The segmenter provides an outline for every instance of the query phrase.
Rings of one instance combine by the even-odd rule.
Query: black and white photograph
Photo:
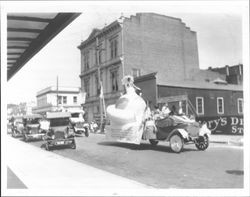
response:
[[[249,107],[249,2],[245,0],[211,1],[187,1],[0,1],[1,38],[1,196],[249,196],[249,165]]]

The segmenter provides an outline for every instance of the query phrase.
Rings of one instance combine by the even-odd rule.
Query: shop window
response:
[[[196,97],[196,113],[199,115],[204,115],[204,98],[202,97]]]
[[[63,104],[67,104],[67,96],[63,96]]]
[[[238,98],[237,101],[238,112],[239,114],[243,114],[243,99],[242,98]]]
[[[217,100],[217,113],[220,114],[224,114],[224,99],[222,97],[218,97]]]
[[[76,104],[77,104],[77,96],[73,96],[73,103]]]

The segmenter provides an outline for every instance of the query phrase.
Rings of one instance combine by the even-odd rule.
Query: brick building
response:
[[[85,105],[87,111],[90,119],[100,112],[99,106],[98,87],[98,66],[100,69],[100,78],[103,84],[103,90],[106,105],[114,103],[119,96],[123,89],[121,81],[124,75],[131,74],[136,77],[158,71],[158,77],[164,79],[171,81],[178,79],[183,79],[187,80],[195,78],[200,75],[197,40],[196,33],[189,28],[180,19],[162,15],[150,13],[140,13],[128,18],[124,18],[115,21],[102,29],[94,29],[87,39],[78,46],[81,52],[81,87],[87,94]]]

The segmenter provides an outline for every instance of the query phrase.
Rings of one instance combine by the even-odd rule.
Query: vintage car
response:
[[[209,145],[209,137],[211,133],[206,124],[199,123],[194,120],[190,119],[185,116],[181,116],[173,115],[174,116],[169,116],[162,119],[155,120],[149,120],[145,122],[144,131],[142,137],[143,140],[149,140],[152,145],[157,145],[159,141],[169,142],[171,150],[177,153],[181,152],[185,144],[190,143],[194,143],[198,150],[206,150]]]
[[[70,121],[71,114],[68,112],[48,112],[46,117],[49,122],[49,129],[43,139],[45,140],[45,144],[44,145],[46,150],[49,150],[54,147],[71,147],[72,149],[76,149],[76,143],[74,137],[74,131]]]
[[[12,126],[12,131],[11,133],[12,137],[21,137],[23,136],[23,132],[22,134],[24,128],[23,121],[23,120],[22,116],[17,116],[13,118],[15,119],[14,120]]]
[[[76,135],[80,135],[80,136],[84,134],[87,138],[88,137],[90,132],[90,128],[89,124],[85,121],[83,117],[84,113],[84,111],[82,110],[78,110],[74,109],[76,110],[71,110],[70,112],[71,114],[70,121],[73,127],[73,129]]]
[[[45,135],[45,131],[41,130],[40,125],[40,120],[44,119],[43,118],[43,116],[39,114],[30,114],[32,115],[27,115],[23,117],[23,122],[24,126],[23,133],[23,137],[24,141],[35,140],[42,140],[43,136]]]

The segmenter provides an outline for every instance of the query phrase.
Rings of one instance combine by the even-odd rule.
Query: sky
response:
[[[51,86],[56,85],[56,78],[59,77],[59,86],[80,87],[80,51],[77,47],[82,41],[86,39],[94,28],[102,28],[117,19],[123,14],[126,18],[139,12],[151,12],[179,18],[192,30],[197,32],[199,63],[201,69],[206,69],[209,67],[221,67],[227,65],[235,65],[243,62],[242,39],[242,15],[246,8],[240,4],[222,3],[211,2],[207,4],[199,2],[191,3],[187,2],[183,3],[177,2],[178,3],[158,1],[157,3],[148,1],[135,3],[122,1],[120,2],[72,2],[70,3],[66,1],[53,3],[47,2],[38,2],[36,3],[28,1],[29,5],[25,2],[12,4],[11,2],[3,4],[1,8],[4,13],[13,12],[40,12],[69,11],[82,12],[82,14],[77,18],[53,39],[37,54],[16,74],[7,82],[3,82],[7,103],[15,103],[36,101],[36,93],[42,89]]]

